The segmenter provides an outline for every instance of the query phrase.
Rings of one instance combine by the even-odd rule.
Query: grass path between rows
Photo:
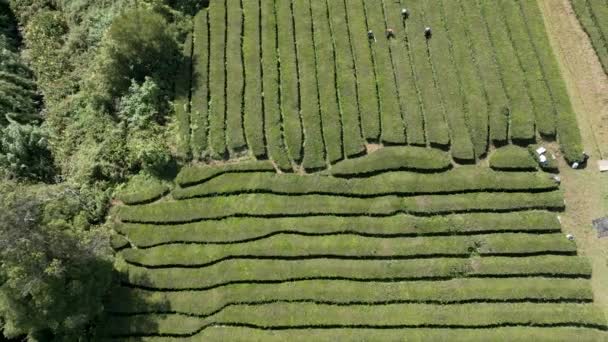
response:
[[[600,174],[597,167],[597,160],[602,157],[608,158],[608,87],[608,78],[604,72],[587,36],[580,25],[572,8],[569,0],[538,0],[549,35],[551,44],[556,55],[578,118],[585,148],[592,156],[586,169],[582,170],[574,170],[567,166],[562,158],[558,158],[563,182],[562,186],[565,191],[566,210],[562,217],[564,232],[571,232],[575,235],[580,252],[590,259],[593,269],[592,285],[597,303],[603,307],[605,314],[608,316],[608,239],[598,239],[596,232],[591,225],[591,220],[608,214],[608,174]]]

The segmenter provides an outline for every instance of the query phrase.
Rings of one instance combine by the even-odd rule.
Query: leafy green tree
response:
[[[109,288],[112,278],[112,264],[108,256],[107,237],[103,230],[91,229],[83,210],[87,206],[80,193],[66,186],[36,186],[28,188],[11,183],[0,184],[0,280],[0,314],[3,324],[1,329],[7,338],[27,334],[30,340],[51,341],[88,341],[95,321],[103,310],[102,300]]]
[[[0,173],[9,178],[37,180],[42,181],[51,181],[55,173],[52,156],[48,148],[48,140],[46,134],[42,128],[30,125],[22,125],[15,122],[12,122],[0,132]]]
[[[146,77],[151,77],[163,89],[169,89],[177,64],[179,53],[178,45],[168,23],[163,16],[151,10],[145,9],[135,9],[126,12],[115,19],[109,29],[102,43],[102,50],[99,57],[99,70],[105,88],[103,92],[113,96],[121,96],[127,92],[133,79],[140,84],[144,82]]]

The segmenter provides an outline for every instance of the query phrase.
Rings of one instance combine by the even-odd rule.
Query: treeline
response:
[[[103,315],[103,300],[112,285],[112,259],[104,220],[113,190],[133,175],[141,172],[162,177],[175,170],[172,101],[176,69],[182,61],[182,44],[191,29],[191,15],[207,4],[205,0],[0,0],[0,336],[40,341],[63,340],[90,340],[95,337],[96,323]]]

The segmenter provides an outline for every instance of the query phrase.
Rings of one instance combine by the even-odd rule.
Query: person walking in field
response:
[[[395,38],[395,33],[393,29],[391,28],[387,28],[386,33],[386,38],[388,39]]]

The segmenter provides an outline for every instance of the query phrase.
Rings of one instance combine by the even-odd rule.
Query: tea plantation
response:
[[[110,216],[117,232],[111,241],[119,259],[120,285],[108,303],[105,334],[109,339],[143,341],[335,341],[349,340],[538,341],[602,341],[608,338],[608,326],[603,309],[593,301],[590,263],[577,253],[576,242],[568,239],[558,217],[565,208],[562,189],[554,174],[554,158],[540,166],[533,151],[536,145],[555,140],[567,162],[582,161],[583,149],[575,115],[549,42],[538,3],[533,0],[400,0],[211,0],[209,7],[198,13],[184,50],[191,59],[184,64],[177,87],[176,107],[180,155],[193,163],[182,168],[171,187],[154,181],[136,183],[117,199]]]

